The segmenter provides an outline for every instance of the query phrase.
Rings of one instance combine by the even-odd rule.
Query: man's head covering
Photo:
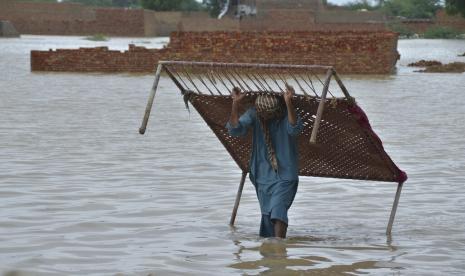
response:
[[[255,103],[255,107],[257,112],[257,116],[260,122],[260,124],[264,133],[265,141],[267,146],[269,159],[271,165],[276,172],[278,169],[278,164],[276,156],[272,142],[270,132],[268,126],[268,122],[275,119],[280,120],[284,115],[284,110],[280,100],[277,96],[266,94],[257,96]]]
[[[256,97],[255,105],[257,112],[258,116],[264,119],[264,120],[277,119],[283,115],[283,109],[280,101],[277,96],[265,94],[264,95],[260,95]]]

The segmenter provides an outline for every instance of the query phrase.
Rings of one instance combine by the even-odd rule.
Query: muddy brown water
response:
[[[107,45],[112,49],[125,50],[128,43],[151,47],[161,47],[168,39],[112,39],[107,42],[90,42],[78,37],[24,36],[0,41],[0,273],[16,272],[26,275],[275,275],[464,275],[465,266],[465,74],[420,74],[405,66],[420,59],[435,59],[445,62],[465,59],[456,55],[465,52],[465,40],[401,40],[398,47],[401,55],[396,74],[388,76],[341,76],[349,90],[369,116],[374,129],[384,142],[386,150],[397,164],[410,175],[401,196],[391,242],[387,241],[384,233],[397,184],[389,183],[301,177],[295,202],[290,211],[289,238],[281,243],[257,237],[259,222],[258,204],[251,183],[247,181],[234,229],[227,226],[241,172],[196,112],[186,113],[181,96],[172,82],[162,77],[146,136],[137,133],[154,76],[120,74],[30,73],[29,57],[30,49],[66,48]]]

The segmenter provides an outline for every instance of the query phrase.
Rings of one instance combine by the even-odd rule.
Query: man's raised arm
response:
[[[240,88],[234,87],[231,94],[232,100],[232,107],[230,119],[230,123],[233,127],[237,127],[239,122],[239,108],[241,104],[242,100],[245,96],[245,94],[241,93],[241,92]]]
[[[291,125],[291,126],[295,126],[297,122],[297,118],[294,106],[292,102],[292,97],[293,97],[295,93],[294,88],[286,83],[286,91],[284,94],[284,99],[286,104],[288,115],[288,120]]]

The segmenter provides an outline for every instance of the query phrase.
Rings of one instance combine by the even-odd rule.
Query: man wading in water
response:
[[[239,118],[238,110],[245,96],[237,87],[233,89],[232,96],[233,101],[230,121],[226,125],[231,136],[242,136],[246,135],[248,128],[252,126],[253,136],[252,153],[250,163],[250,179],[255,187],[262,215],[260,230],[260,237],[276,237],[285,238],[288,224],[288,218],[287,214],[296,194],[298,183],[298,154],[296,138],[301,131],[303,126],[301,119],[297,116],[292,101],[294,90],[291,86],[286,85],[286,91],[283,95],[285,106],[281,97],[270,95],[259,95],[256,99],[254,107],[250,108]]]

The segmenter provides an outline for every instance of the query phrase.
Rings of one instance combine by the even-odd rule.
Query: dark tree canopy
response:
[[[124,7],[135,7],[139,6],[139,0],[112,0],[113,6]]]
[[[383,9],[390,15],[395,16],[399,16],[409,18],[433,18],[435,15],[437,10],[441,9],[440,0],[388,0],[384,2]]]
[[[84,5],[93,6],[99,6],[108,7],[112,6],[121,7],[137,7],[138,5],[138,0],[62,0],[62,2],[68,2],[79,3]],[[38,1],[44,1],[42,0],[35,0]]]
[[[62,2],[69,2],[80,3],[85,5],[94,6],[113,6],[113,4],[112,0],[65,0]]]
[[[58,1],[55,0],[28,0],[27,2],[48,2],[53,3]],[[19,1],[21,2],[25,2],[27,1]]]
[[[465,18],[465,1],[463,0],[446,0],[446,9],[448,13],[453,14],[461,14],[463,18],[464,16]]]
[[[437,10],[442,8],[440,4],[442,0],[378,0],[374,1],[362,0],[355,0],[343,6],[349,9],[354,10],[359,10],[363,9],[370,10],[377,10],[382,11],[389,15],[402,17],[409,18],[433,18]],[[458,1],[464,1],[462,0],[455,0]]]
[[[201,4],[194,0],[140,0],[141,6],[144,8],[153,10],[158,11],[192,11],[201,10],[202,6]]]
[[[367,0],[356,0],[358,1],[353,1],[348,3],[344,5],[345,7],[351,10],[364,10],[362,9],[368,10],[372,10],[379,9],[379,6],[375,5],[373,5]]]
[[[203,3],[209,12],[210,16],[215,17],[217,17],[220,13],[226,2],[225,0],[203,0]]]

